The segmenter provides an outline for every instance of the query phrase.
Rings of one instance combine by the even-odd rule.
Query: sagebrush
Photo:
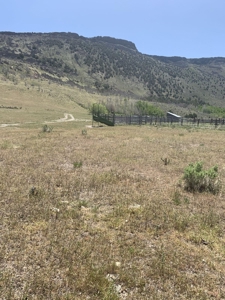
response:
[[[220,182],[218,178],[218,166],[214,166],[211,168],[207,170],[203,170],[203,163],[201,162],[195,162],[197,163],[192,163],[187,166],[184,171],[184,175],[185,187],[186,190],[192,192],[203,192],[205,191],[210,192],[214,194],[218,193],[218,192],[220,188]]]

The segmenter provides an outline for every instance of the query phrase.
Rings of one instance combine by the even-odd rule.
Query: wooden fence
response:
[[[186,125],[193,125],[197,126],[204,125],[215,125],[213,126],[225,125],[225,119],[219,118],[174,118],[169,116],[165,117],[152,116],[144,115],[126,115],[106,114],[102,114],[100,115],[93,115],[93,121],[103,123],[109,126],[122,125],[142,125],[146,124],[155,125],[169,124]]]

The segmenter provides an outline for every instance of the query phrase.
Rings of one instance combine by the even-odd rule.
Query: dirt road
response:
[[[46,121],[43,123],[41,124],[49,124],[65,122],[69,122],[73,121],[80,122],[89,122],[92,120],[88,119],[75,119],[73,115],[68,113],[64,113],[64,118],[62,118],[55,120],[50,121]],[[6,124],[0,124],[0,126],[1,128],[6,127],[13,126],[11,127],[16,127],[21,125],[21,123],[10,123]],[[29,123],[33,123],[31,122],[27,122],[27,124]]]

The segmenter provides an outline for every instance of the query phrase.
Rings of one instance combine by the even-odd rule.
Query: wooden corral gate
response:
[[[93,115],[93,121],[99,122],[105,124],[109,126],[114,126],[115,124],[115,118],[114,120],[115,114],[108,114],[106,115]]]

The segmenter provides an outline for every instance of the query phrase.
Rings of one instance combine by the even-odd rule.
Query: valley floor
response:
[[[42,132],[40,128],[5,127],[1,129],[0,144],[0,299],[141,299],[192,299],[225,299],[225,265],[224,261],[225,231],[224,179],[225,167],[224,131],[216,129],[144,126],[86,127],[87,122],[81,122],[76,126],[71,126],[71,122],[51,123],[52,132]],[[184,170],[188,164],[197,161],[202,161],[206,169],[218,164],[222,187],[219,194],[214,195],[207,193],[190,193],[184,190],[183,179]],[[74,119],[71,115],[65,115],[64,121]]]

